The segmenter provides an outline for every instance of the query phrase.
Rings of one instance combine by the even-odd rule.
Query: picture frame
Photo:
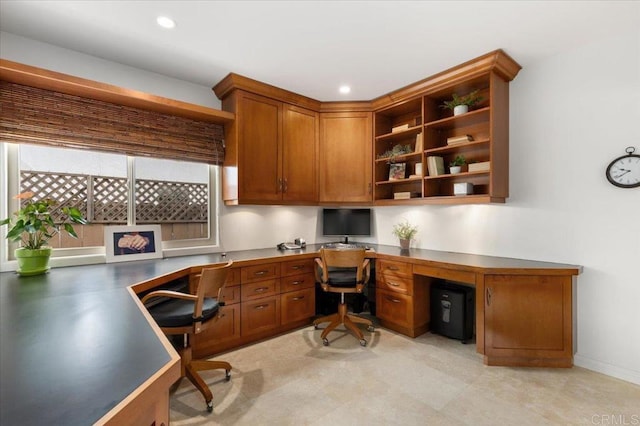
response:
[[[392,163],[391,165],[390,163],[389,176],[389,180],[396,180],[405,179],[406,175],[406,163]]]
[[[137,225],[135,226],[106,226],[104,230],[104,237],[106,252],[106,263],[129,261],[162,258],[162,248],[161,225]]]

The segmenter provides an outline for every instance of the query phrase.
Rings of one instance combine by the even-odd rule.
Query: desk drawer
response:
[[[281,270],[281,274],[283,277],[288,276],[297,275],[314,272],[313,268],[315,263],[313,259],[303,259],[301,260],[292,261],[286,262],[282,262]]]
[[[413,274],[440,278],[460,282],[468,284],[475,285],[475,272],[465,271],[419,265],[414,265],[413,270]]]
[[[275,295],[279,293],[279,279],[273,279],[271,280],[266,280],[258,282],[246,284],[241,284],[241,300],[244,301],[256,299]]]
[[[382,275],[392,276],[411,277],[412,273],[412,269],[411,264],[403,262],[399,262],[379,259],[377,262],[376,269],[376,273]]]
[[[280,323],[280,296],[273,296],[241,303],[241,333],[243,337],[252,334],[263,332],[277,327]]]
[[[315,288],[308,288],[297,291],[287,293],[281,295],[281,324],[283,325],[300,320],[309,319],[315,315]]]
[[[315,287],[315,277],[313,273],[305,274],[285,277],[281,278],[281,293],[292,291]]]
[[[241,281],[243,284],[252,282],[271,279],[280,277],[280,263],[271,263],[262,265],[250,266],[241,268]]]
[[[405,328],[409,328],[413,326],[412,322],[413,314],[413,301],[412,297],[395,292],[391,292],[383,290],[376,291],[376,300],[377,304],[376,311],[376,316],[383,320],[388,321],[398,326]]]
[[[384,274],[376,279],[376,287],[382,289],[403,294],[407,294],[409,295],[413,294],[413,290],[414,286],[412,278],[403,277],[399,276],[394,276],[390,274]]]

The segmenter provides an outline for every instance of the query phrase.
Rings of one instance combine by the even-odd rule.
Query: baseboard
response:
[[[626,381],[639,385],[640,385],[640,372],[616,366],[596,360],[576,354],[574,357],[574,365]]]

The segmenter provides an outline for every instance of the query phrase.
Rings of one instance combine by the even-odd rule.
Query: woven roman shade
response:
[[[129,107],[0,80],[0,141],[15,143],[27,143],[72,148],[79,148],[118,153],[136,156],[148,156],[221,165],[224,159],[224,127],[218,124]]]

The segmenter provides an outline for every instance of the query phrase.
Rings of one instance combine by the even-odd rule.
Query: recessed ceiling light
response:
[[[157,19],[157,24],[164,28],[171,29],[175,27],[175,21],[172,19],[168,17],[164,16],[159,16]]]
[[[339,92],[342,94],[346,94],[350,93],[351,89],[349,86],[345,85],[344,85],[339,88]]]

